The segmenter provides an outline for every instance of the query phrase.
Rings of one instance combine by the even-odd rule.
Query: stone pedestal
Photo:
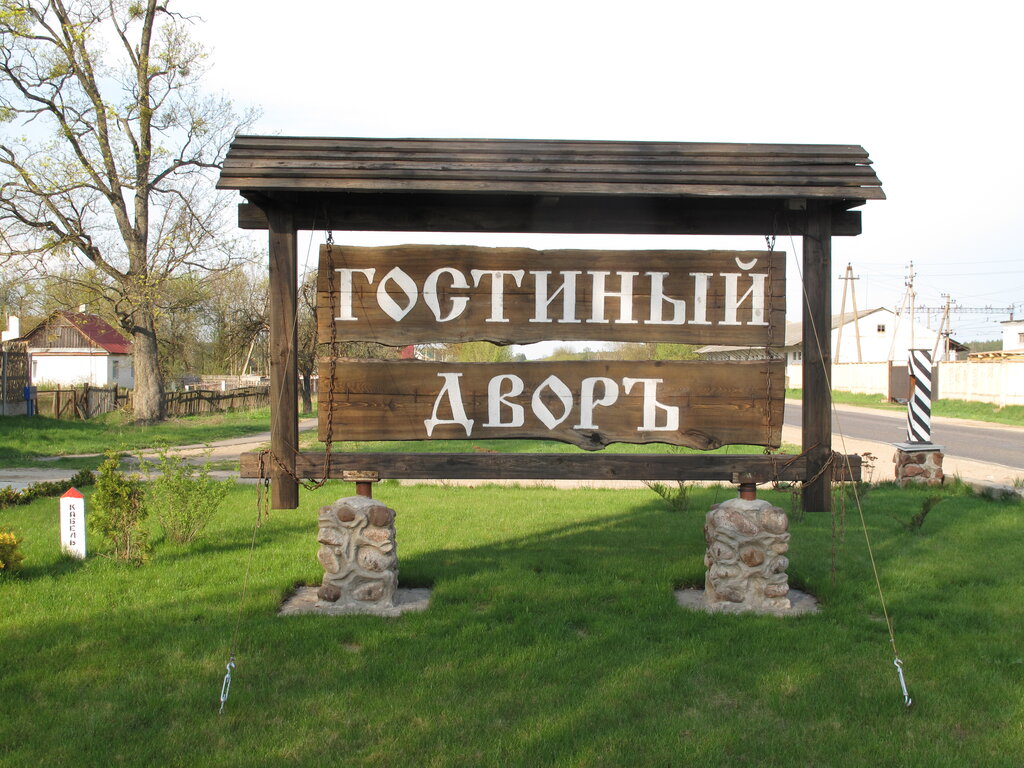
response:
[[[775,612],[791,609],[787,571],[789,562],[784,553],[788,551],[788,518],[784,510],[764,500],[747,500],[736,498],[713,506],[706,517],[705,534],[707,549],[705,564],[707,568],[704,597],[706,609],[730,612]]]
[[[389,616],[394,612],[398,575],[394,522],[395,512],[379,501],[360,495],[340,499],[320,510],[318,540],[321,545],[317,556],[325,571],[322,583],[317,592],[319,608],[329,608],[331,613],[364,613]]]
[[[918,483],[932,486],[944,483],[944,474],[942,469],[943,453],[943,446],[927,443],[896,443],[897,452],[894,457],[896,480],[901,487],[911,483]]]

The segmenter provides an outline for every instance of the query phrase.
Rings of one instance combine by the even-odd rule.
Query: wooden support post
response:
[[[804,295],[802,319],[803,329],[803,407],[802,446],[807,455],[807,476],[813,479],[805,484],[802,495],[803,511],[831,511],[832,470],[827,463],[832,453],[831,395],[829,385],[831,374],[831,220],[829,210],[822,204],[808,207],[806,233],[803,237],[803,265]]]
[[[267,210],[269,226],[270,335],[271,451],[270,469],[271,487],[271,505],[273,509],[294,509],[298,507],[298,482],[295,477],[295,458],[298,447],[297,362],[296,352],[297,344],[296,314],[297,310],[297,234],[291,209],[273,206]]]

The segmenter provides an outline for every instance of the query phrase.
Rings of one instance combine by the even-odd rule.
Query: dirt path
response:
[[[1012,487],[1024,480],[1019,469],[946,456],[944,463],[944,473],[949,477],[958,477],[966,482],[980,484]],[[879,482],[891,480],[895,478],[894,447],[891,443],[845,438],[840,435],[833,435],[833,448],[841,453],[860,454],[870,453],[874,458],[873,466],[865,465],[865,480]],[[195,458],[197,462],[208,461],[234,461],[243,453],[254,451],[270,442],[270,432],[265,432],[243,437],[216,441],[208,445],[187,445],[173,449],[174,453]],[[28,468],[0,469],[0,487],[7,485],[20,489],[33,482],[67,480],[76,473],[74,469],[32,467]],[[560,488],[596,487],[605,488],[644,488],[641,481],[522,480],[516,481],[487,481],[493,483],[515,485],[544,485]],[[783,429],[782,442],[800,445],[800,427],[786,425]],[[483,481],[465,480],[446,480],[442,481],[402,481],[409,483],[423,482],[456,486],[479,484]],[[300,420],[300,431],[309,431],[316,428],[316,418]],[[237,477],[238,473],[227,470],[217,470],[211,473],[215,477]],[[155,459],[156,454],[147,454],[146,458]],[[847,406],[838,405],[838,410],[844,410]]]

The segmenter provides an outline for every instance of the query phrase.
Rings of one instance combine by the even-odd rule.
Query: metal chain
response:
[[[772,379],[771,370],[774,324],[772,315],[773,297],[772,277],[773,273],[773,258],[776,239],[774,234],[764,236],[768,252],[768,274],[766,290],[767,297],[768,329],[768,336],[764,350],[766,381],[766,431],[765,444],[763,453],[769,456],[772,452],[770,447],[772,432],[771,405],[772,401]]]

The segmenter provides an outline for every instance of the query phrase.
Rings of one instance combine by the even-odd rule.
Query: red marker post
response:
[[[61,547],[63,551],[77,558],[84,559],[86,555],[85,504],[83,495],[74,488],[70,488],[60,499],[60,513]]]

